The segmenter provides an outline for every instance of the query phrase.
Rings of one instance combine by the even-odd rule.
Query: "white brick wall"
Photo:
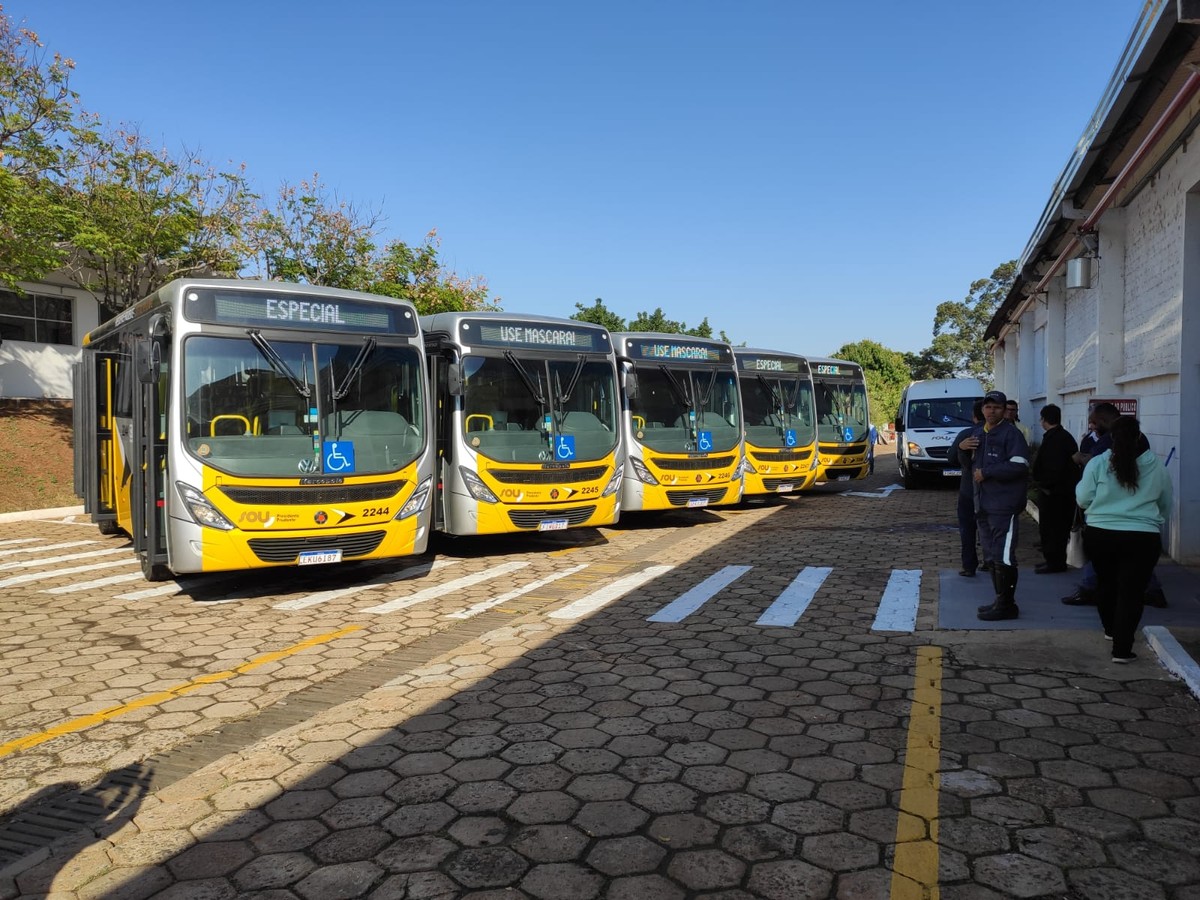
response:
[[[1096,382],[1097,343],[1096,319],[1097,287],[1087,289],[1070,289],[1066,291],[1064,315],[1064,391],[1069,392],[1090,386]]]
[[[1182,295],[1182,248],[1184,217],[1184,192],[1178,182],[1180,165],[1166,167],[1175,170],[1173,179],[1162,175],[1130,204],[1127,212],[1124,370],[1126,374],[1159,371],[1177,366],[1178,359]]]

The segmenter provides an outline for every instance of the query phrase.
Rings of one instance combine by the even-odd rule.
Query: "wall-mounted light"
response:
[[[1078,232],[1077,238],[1084,250],[1086,256],[1090,258],[1098,258],[1099,238],[1098,232],[1093,229]]]

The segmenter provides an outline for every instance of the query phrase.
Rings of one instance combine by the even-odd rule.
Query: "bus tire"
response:
[[[98,530],[103,535],[118,535],[124,533],[116,520],[105,520],[97,523]]]
[[[150,582],[161,582],[173,579],[173,574],[169,568],[164,565],[150,563],[146,555],[140,555],[140,561],[143,574],[146,580]]]

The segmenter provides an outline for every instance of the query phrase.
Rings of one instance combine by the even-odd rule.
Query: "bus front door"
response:
[[[158,356],[159,346],[153,341],[140,341],[135,351],[135,396],[133,406],[133,451],[130,459],[131,483],[132,541],[147,581],[169,580],[173,575],[167,566],[168,556],[165,525],[166,448],[166,419],[163,400],[166,388],[166,371],[160,364]]]

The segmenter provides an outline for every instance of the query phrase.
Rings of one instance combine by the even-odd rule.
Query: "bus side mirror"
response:
[[[631,360],[626,357],[618,357],[618,362],[620,369],[620,376],[622,389],[625,395],[629,399],[636,399],[638,395],[638,385],[633,368],[633,364]]]
[[[449,362],[447,368],[447,390],[451,396],[460,397],[463,395],[463,387],[462,366],[461,362]]]
[[[157,383],[161,370],[161,346],[158,341],[151,339],[144,339],[136,342],[134,350],[134,369],[137,380],[141,383],[146,384]]]

